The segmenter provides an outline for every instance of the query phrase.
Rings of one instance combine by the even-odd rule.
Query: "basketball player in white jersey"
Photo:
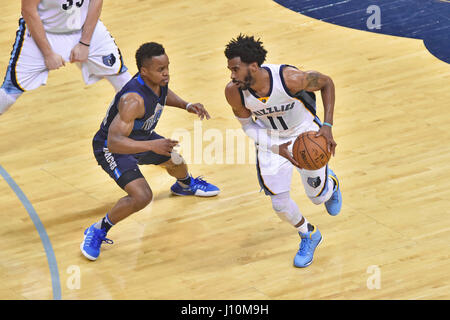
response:
[[[46,84],[48,72],[64,66],[66,62],[77,63],[81,70],[85,84],[92,84],[105,77],[113,86],[116,92],[132,78],[123,62],[120,51],[106,28],[99,19],[102,7],[103,0],[22,0],[22,16],[19,21],[19,27],[16,34],[16,39],[11,53],[11,57],[3,83],[0,89],[0,114],[2,114],[26,91],[32,90]]]
[[[294,259],[294,266],[305,267],[312,263],[315,248],[322,240],[322,236],[318,228],[308,222],[290,196],[290,189],[292,173],[294,165],[300,174],[306,194],[315,205],[324,203],[329,215],[336,215],[341,211],[342,199],[338,179],[328,165],[317,170],[308,170],[300,168],[292,155],[292,145],[298,135],[307,131],[316,131],[326,138],[329,150],[334,156],[336,145],[332,133],[335,92],[333,81],[329,77],[314,71],[303,72],[292,66],[282,65],[263,64],[267,53],[260,41],[251,36],[240,35],[235,39],[230,40],[225,50],[232,81],[225,87],[225,96],[235,115],[240,122],[245,133],[256,142],[257,158],[257,171],[259,182],[266,195],[271,197],[272,207],[279,217],[293,225],[298,231],[301,238],[300,247]],[[324,124],[316,115],[315,96],[313,92],[320,90],[324,106]]]

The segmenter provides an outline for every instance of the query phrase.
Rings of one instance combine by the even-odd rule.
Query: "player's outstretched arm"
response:
[[[334,155],[335,153],[336,143],[333,137],[332,132],[333,119],[335,100],[335,87],[332,79],[328,76],[315,71],[308,71],[304,72],[293,68],[286,68],[283,71],[283,75],[287,87],[291,94],[295,94],[302,90],[309,91],[321,91],[321,93],[324,109],[324,124],[318,132],[317,136],[323,135],[327,140],[328,150]]]
[[[141,96],[135,93],[128,93],[122,97],[119,103],[119,111],[113,120],[108,131],[108,148],[111,153],[126,154],[134,154],[149,151],[164,155],[169,156],[174,146],[178,145],[178,142],[170,139],[160,139],[148,141],[137,141],[128,137],[133,129],[135,120],[144,116],[145,111],[144,102]]]
[[[166,103],[168,106],[171,106],[183,109],[191,113],[197,114],[200,119],[203,120],[204,118],[209,119],[211,118],[209,114],[205,108],[201,103],[189,103],[180,98],[179,96],[175,94],[172,90],[168,89],[168,91]]]
[[[59,68],[65,65],[64,59],[58,54],[54,52],[47,38],[46,33],[44,27],[37,10],[37,7],[41,1],[39,0],[21,0],[21,12],[27,26],[27,28],[39,49],[44,57],[45,64],[48,70],[54,70]]]

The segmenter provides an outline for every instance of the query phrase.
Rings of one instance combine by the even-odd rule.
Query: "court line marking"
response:
[[[51,276],[53,293],[53,300],[61,300],[61,290],[59,274],[56,259],[50,240],[42,223],[39,217],[31,203],[23,192],[5,169],[0,165],[0,174],[8,184],[22,203],[29,215],[36,228],[39,235],[44,248],[46,254]]]

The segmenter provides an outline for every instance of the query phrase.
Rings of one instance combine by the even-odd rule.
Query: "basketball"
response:
[[[301,134],[297,137],[294,143],[292,151],[294,159],[295,159],[301,168],[309,170],[316,170],[321,168],[327,164],[332,154],[328,150],[326,140],[324,136],[314,137],[318,133],[315,131],[309,131]]]

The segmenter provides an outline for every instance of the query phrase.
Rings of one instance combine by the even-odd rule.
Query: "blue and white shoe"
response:
[[[328,173],[331,178],[335,181],[335,186],[334,191],[330,199],[325,202],[325,206],[327,210],[327,211],[330,215],[335,216],[339,214],[341,210],[342,204],[342,195],[340,189],[339,181],[334,173],[330,168],[328,172]]]
[[[318,228],[315,225],[313,230],[306,233],[299,233],[301,240],[300,247],[294,259],[294,266],[296,267],[303,268],[308,266],[312,263],[314,254],[316,248],[322,241],[322,236]]]
[[[182,196],[193,195],[203,197],[209,197],[217,195],[220,191],[218,187],[207,182],[200,177],[194,179],[191,175],[191,181],[189,187],[184,188],[177,182],[171,187],[171,191],[173,194]]]
[[[95,228],[95,223],[85,230],[84,235],[84,239],[80,246],[81,251],[84,256],[88,259],[94,261],[97,259],[100,253],[100,248],[102,243],[105,242],[109,244],[113,244],[112,240],[106,238],[106,231],[103,229],[99,229]]]

